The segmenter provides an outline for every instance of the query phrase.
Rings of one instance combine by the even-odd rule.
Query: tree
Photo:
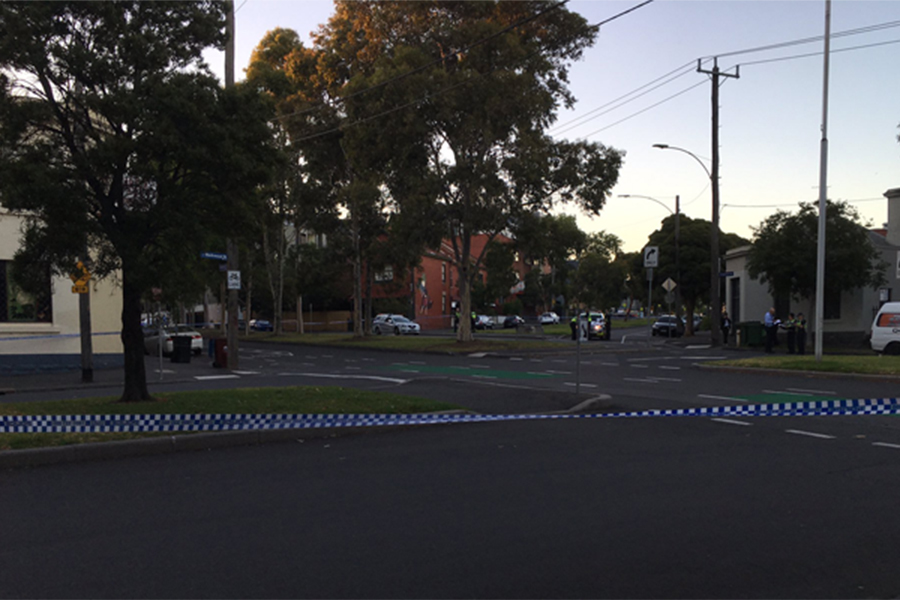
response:
[[[0,177],[4,207],[29,214],[23,247],[16,257],[20,264],[43,265],[57,274],[68,273],[78,257],[91,258],[96,276],[119,274],[123,300],[121,336],[124,348],[125,382],[121,402],[149,400],[144,367],[140,296],[160,281],[200,260],[201,245],[210,231],[225,235],[238,232],[251,209],[257,186],[268,179],[268,165],[275,161],[266,122],[270,112],[249,89],[222,90],[200,59],[203,48],[225,44],[225,5],[208,0],[193,2],[9,2],[0,4]]]
[[[692,219],[682,214],[680,218],[679,251],[679,263],[677,269],[675,258],[675,215],[670,215],[663,220],[661,228],[650,235],[648,245],[659,246],[659,266],[654,271],[654,289],[659,289],[659,284],[671,277],[680,287],[682,299],[687,316],[687,335],[693,335],[693,315],[698,305],[709,302],[710,244],[710,222],[702,219]],[[749,242],[734,234],[720,232],[720,258],[729,250]],[[719,310],[716,306],[709,310]],[[646,275],[642,280],[646,282]]]
[[[753,242],[748,258],[748,274],[766,284],[774,297],[797,297],[815,300],[818,211],[815,203],[800,203],[800,209],[795,215],[778,210],[755,228]],[[865,287],[876,288],[886,283],[884,272],[887,267],[872,244],[856,210],[846,202],[827,201],[826,213],[825,295]]]
[[[621,255],[622,240],[613,234],[602,231],[589,236],[586,251],[579,256],[578,267],[575,276],[575,297],[588,308],[595,307],[604,310],[619,303],[625,291],[626,272],[625,263],[616,259]]]
[[[342,131],[353,139],[354,158],[371,157],[374,151],[388,157],[405,156],[404,165],[422,164],[423,181],[436,182],[437,223],[441,223],[453,249],[463,315],[471,311],[470,294],[485,254],[472,254],[472,237],[480,233],[492,239],[526,211],[546,212],[556,203],[573,203],[590,213],[598,214],[618,176],[622,153],[595,143],[555,141],[545,134],[561,106],[572,107],[575,99],[567,88],[568,63],[578,59],[597,33],[582,17],[553,2],[364,2],[338,2],[336,14],[320,32],[316,45],[327,49],[320,75],[333,81],[353,83],[344,87],[341,105],[349,120]],[[457,339],[470,342],[473,334],[468,320],[462,320]]]

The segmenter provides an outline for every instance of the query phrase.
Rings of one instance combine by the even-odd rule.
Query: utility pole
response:
[[[712,90],[712,168],[711,176],[712,196],[712,218],[710,238],[711,267],[710,292],[711,343],[715,347],[721,345],[721,311],[720,288],[721,283],[719,259],[719,148],[719,95],[720,77],[739,77],[739,66],[733,74],[720,72],[717,63],[717,58],[714,58],[714,65],[711,71],[703,70],[699,58],[697,71],[711,76]]]
[[[681,278],[679,250],[680,246],[680,196],[676,194],[675,201],[675,265],[676,269],[677,285],[675,289],[676,293],[676,302],[675,315],[680,320],[682,313],[681,288],[682,282]]]
[[[231,370],[239,369],[239,358],[238,335],[239,289],[233,289],[229,284],[227,304],[227,315],[228,321],[226,331],[227,357],[227,367]],[[226,26],[227,38],[225,52],[225,85],[227,89],[234,86],[235,23],[234,16],[234,0],[226,0],[227,11],[226,18]],[[239,271],[239,261],[237,243],[230,237],[226,240],[227,254],[227,268],[229,272]]]

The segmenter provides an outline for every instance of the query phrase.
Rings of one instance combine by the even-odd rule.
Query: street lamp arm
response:
[[[640,198],[649,200],[654,202],[658,204],[667,210],[670,214],[675,215],[676,213],[664,203],[654,198],[647,196],[642,195],[624,194],[619,194],[619,197],[624,198]]]
[[[689,155],[695,159],[701,166],[703,168],[709,179],[712,179],[712,175],[709,169],[705,164],[698,156],[691,152],[683,148],[678,147],[665,144],[654,144],[653,147],[660,149],[667,149],[676,150],[684,153]]]

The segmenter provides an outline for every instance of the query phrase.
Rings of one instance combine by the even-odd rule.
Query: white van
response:
[[[871,347],[875,352],[893,355],[900,355],[900,302],[888,302],[883,305],[875,317],[872,325],[871,340]]]

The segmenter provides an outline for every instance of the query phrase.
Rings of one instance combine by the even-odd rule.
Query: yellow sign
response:
[[[77,284],[72,286],[72,293],[79,294],[85,294],[89,292],[89,287],[85,284],[81,284],[75,283]]]
[[[70,279],[76,284],[73,288],[73,293],[87,293],[87,283],[92,277],[90,272],[86,268],[82,262],[78,261],[76,264],[76,272],[71,274],[70,275]],[[76,291],[76,288],[84,288],[84,291]]]

